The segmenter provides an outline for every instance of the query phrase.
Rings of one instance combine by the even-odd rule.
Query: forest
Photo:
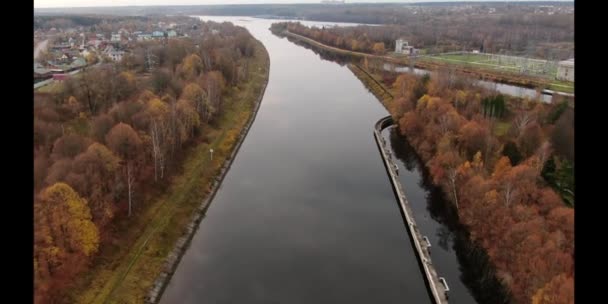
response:
[[[286,22],[272,24],[274,31],[286,30],[338,48],[365,53],[381,55],[394,51],[396,39],[402,38],[418,49],[424,49],[429,53],[437,53],[467,50],[477,50],[481,52],[514,55],[553,60],[564,60],[574,56],[574,24],[572,15],[557,15],[533,17],[522,15],[500,18],[480,16],[465,18],[456,16],[446,17],[432,15],[420,21],[419,17],[405,18],[404,24],[381,25],[375,26],[366,25],[330,27],[307,27],[298,22]],[[510,30],[504,31],[506,25]]]
[[[383,82],[389,86],[395,97],[389,108],[393,117],[398,123],[400,132],[414,148],[425,163],[434,184],[438,185],[456,210],[461,223],[468,229],[471,241],[485,249],[496,271],[496,275],[510,293],[515,303],[574,303],[574,159],[573,110],[563,103],[545,104],[531,100],[507,97],[472,85],[445,72],[426,76],[403,74],[396,76],[385,75]],[[568,188],[552,188],[556,183]],[[560,192],[568,193],[569,202]]]
[[[91,67],[48,90],[35,92],[34,103],[34,303],[53,303],[66,301],[65,295],[76,278],[81,276],[94,266],[97,254],[105,248],[120,245],[127,232],[135,228],[136,218],[145,211],[152,199],[165,191],[174,176],[178,175],[187,150],[209,140],[210,132],[215,132],[231,102],[246,102],[229,97],[250,81],[251,72],[248,67],[257,56],[254,49],[257,42],[245,29],[226,23],[207,22],[200,25],[201,34],[195,38],[182,38],[138,43],[132,52],[120,62]],[[230,145],[219,146],[218,156],[229,153]],[[218,30],[219,34],[211,34],[212,29]],[[235,134],[227,133],[233,139]]]

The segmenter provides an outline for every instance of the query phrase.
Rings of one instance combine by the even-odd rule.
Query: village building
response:
[[[559,80],[571,81],[574,82],[574,59],[568,59],[570,60],[560,61],[558,64],[557,74],[556,78]]]
[[[409,45],[407,41],[403,39],[397,39],[395,45],[395,53],[402,54],[410,55],[414,55],[418,54],[418,50],[414,48],[415,47]]]

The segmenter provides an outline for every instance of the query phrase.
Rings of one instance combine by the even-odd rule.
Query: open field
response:
[[[503,71],[507,71],[515,73],[521,73],[540,76],[549,79],[554,80],[557,73],[557,63],[555,62],[518,57],[478,53],[453,53],[424,57],[427,60],[448,62],[454,64],[476,66]]]

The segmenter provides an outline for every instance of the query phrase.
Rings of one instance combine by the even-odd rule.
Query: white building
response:
[[[121,40],[121,35],[119,34],[112,34],[111,38],[111,42],[120,42]]]
[[[570,81],[574,82],[574,59],[570,59],[568,60],[562,61],[558,63],[557,75],[556,78],[560,80],[563,80]]]
[[[124,51],[117,51],[113,50],[108,53],[108,56],[114,61],[121,61],[123,57],[124,53]]]
[[[418,53],[418,52],[414,47],[409,45],[408,42],[402,39],[397,39],[395,45],[395,53],[411,55],[414,55]]]
[[[147,41],[152,39],[152,35],[150,34],[138,34],[137,39],[137,41]]]

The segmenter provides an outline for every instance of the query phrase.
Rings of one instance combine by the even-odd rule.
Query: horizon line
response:
[[[68,6],[46,7],[34,7],[34,9],[62,9],[85,8],[116,8],[139,7],[152,7],[197,6],[224,6],[255,5],[284,5],[307,4],[324,4],[320,2],[305,2],[283,3],[237,3],[215,4],[164,4],[160,5],[156,4],[146,5],[120,5],[98,6]],[[346,2],[343,4],[411,4],[434,3],[451,3],[474,2],[483,2],[504,3],[515,2],[519,3],[532,2],[573,2],[576,0],[458,0],[454,1],[448,0],[427,0],[425,1],[413,1],[391,2]]]

